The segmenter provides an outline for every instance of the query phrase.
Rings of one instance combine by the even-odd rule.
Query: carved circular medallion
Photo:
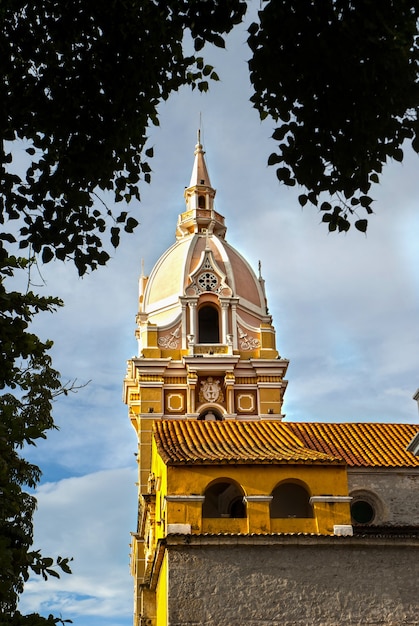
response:
[[[197,281],[200,288],[206,291],[213,291],[217,287],[218,283],[218,278],[214,273],[210,272],[203,272],[199,277]]]

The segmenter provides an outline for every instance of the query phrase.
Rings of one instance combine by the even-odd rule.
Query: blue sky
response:
[[[142,188],[142,201],[129,208],[141,223],[134,235],[126,236],[107,267],[80,280],[72,266],[59,263],[39,268],[46,283],[43,293],[61,296],[66,306],[55,315],[44,314],[37,324],[38,333],[54,340],[55,365],[65,380],[92,381],[85,389],[56,402],[55,419],[60,428],[29,454],[45,470],[39,491],[35,546],[50,554],[74,557],[73,574],[47,583],[31,579],[22,598],[22,610],[58,613],[82,626],[129,626],[132,622],[132,583],[129,572],[129,534],[136,529],[136,440],[121,397],[127,359],[136,353],[134,333],[141,259],[147,274],[167,247],[173,243],[177,216],[184,208],[183,191],[190,179],[197,128],[200,123],[211,183],[217,190],[216,209],[226,217],[227,240],[249,260],[256,271],[260,259],[280,353],[290,361],[284,409],[288,420],[418,422],[418,413],[411,396],[419,386],[419,267],[418,156],[408,152],[404,164],[389,164],[380,186],[373,190],[375,215],[371,216],[367,237],[352,229],[347,235],[328,234],[316,209],[300,208],[297,199],[300,190],[281,187],[266,161],[275,146],[270,138],[274,127],[269,121],[261,122],[248,100],[251,94],[247,73],[246,29],[240,27],[228,41],[227,51],[209,50],[206,59],[214,64],[221,79],[207,95],[182,90],[161,107],[160,126],[150,131],[150,145],[154,145],[152,184]]]

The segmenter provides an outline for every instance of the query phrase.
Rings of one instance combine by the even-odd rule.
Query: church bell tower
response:
[[[150,505],[155,488],[152,466],[152,439],[156,421],[212,421],[216,422],[282,420],[282,404],[287,382],[284,378],[289,362],[280,356],[276,347],[275,330],[268,310],[262,275],[257,276],[244,257],[227,242],[225,219],[215,208],[216,191],[211,183],[198,131],[191,178],[184,192],[185,207],[178,217],[174,244],[164,252],[148,276],[140,275],[138,312],[136,318],[137,356],[129,360],[124,386],[124,401],[128,405],[130,418],[138,437],[139,505],[138,532],[133,535],[132,568],[135,581],[135,623],[140,625],[142,617],[150,611],[146,606],[149,593],[143,583],[146,579],[152,551],[150,547],[156,540],[151,529],[156,513]]]
[[[267,306],[263,279],[227,241],[224,216],[215,209],[215,197],[198,132],[191,179],[184,193],[185,207],[178,217],[174,243],[160,258],[148,276],[141,274],[136,322],[137,355],[129,361],[123,394],[138,441],[138,522],[131,541],[131,569],[134,580],[134,626],[165,626],[266,624],[303,626],[321,623],[325,626],[362,624],[417,623],[417,582],[412,573],[417,565],[418,474],[419,459],[406,449],[418,430],[413,425],[353,423],[308,423],[283,421],[282,409],[288,363],[277,351],[275,332]],[[387,592],[384,605],[382,587],[370,572],[379,572]]]
[[[287,383],[284,377],[289,363],[278,354],[272,319],[268,312],[263,279],[255,273],[240,253],[227,243],[225,219],[213,206],[216,192],[210,181],[199,133],[190,182],[184,193],[186,207],[178,217],[175,242],[160,258],[149,275],[140,277],[139,300],[136,335],[138,342],[138,355],[129,361],[124,387],[124,399],[129,408],[130,419],[138,435],[139,445],[140,491],[146,490],[150,471],[151,422],[159,419],[186,420],[281,420],[283,399]]]

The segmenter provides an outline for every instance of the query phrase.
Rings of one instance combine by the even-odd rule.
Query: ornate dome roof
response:
[[[182,304],[180,298],[189,295],[198,295],[202,291],[213,291],[221,295],[228,295],[239,299],[240,308],[246,309],[260,318],[267,315],[265,298],[261,279],[258,279],[248,263],[236,250],[223,239],[214,234],[209,235],[200,233],[190,234],[179,240],[161,256],[149,276],[143,298],[141,311],[149,315],[149,322],[167,324],[180,313]],[[199,278],[194,277],[197,273],[207,276],[199,282]],[[213,286],[207,281],[212,279]],[[203,284],[206,277],[207,285]]]
[[[198,136],[198,142],[195,148],[195,158],[190,185],[185,191],[186,211],[179,215],[176,234],[176,242],[163,254],[154,267],[140,296],[140,313],[145,314],[150,323],[167,326],[181,314],[183,298],[196,297],[203,293],[212,293],[217,296],[237,299],[237,305],[240,309],[261,321],[270,321],[267,310],[263,278],[257,278],[254,272],[242,255],[225,240],[226,229],[223,216],[216,212],[213,205],[216,191],[211,186],[204,158],[204,152]]]

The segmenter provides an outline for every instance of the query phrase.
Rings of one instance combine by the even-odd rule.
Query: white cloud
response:
[[[72,575],[62,575],[59,580],[52,578],[45,582],[37,577],[29,580],[22,598],[21,611],[60,614],[78,623],[83,615],[83,625],[93,623],[86,621],[87,616],[110,619],[112,626],[130,624],[132,617],[132,584],[129,571],[130,533],[136,530],[136,470],[124,469],[102,471],[76,478],[65,479],[55,483],[45,483],[37,490],[38,508],[35,518],[35,548],[40,548],[44,556],[73,556]]]

